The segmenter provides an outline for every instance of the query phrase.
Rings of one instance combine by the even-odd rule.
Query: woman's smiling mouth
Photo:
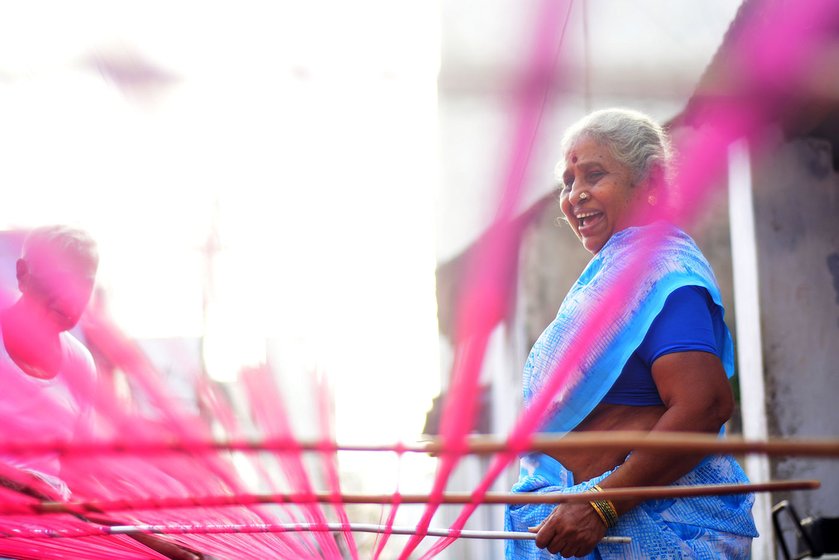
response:
[[[577,218],[578,230],[581,234],[585,234],[584,230],[588,230],[602,219],[604,215],[601,211],[590,211],[576,214],[575,215],[576,220]]]

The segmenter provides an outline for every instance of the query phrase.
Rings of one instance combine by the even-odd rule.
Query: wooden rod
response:
[[[820,487],[820,482],[815,480],[792,480],[762,483],[680,486],[607,488],[600,492],[568,493],[512,493],[492,492],[478,498],[471,493],[449,492],[435,499],[430,494],[347,494],[335,495],[327,493],[295,494],[251,494],[181,497],[172,497],[81,502],[0,503],[0,515],[62,513],[85,514],[89,512],[172,509],[198,507],[248,506],[266,504],[293,504],[310,503],[333,504],[422,504],[429,503],[452,504],[556,504],[568,502],[585,502],[604,499],[617,500],[629,498],[652,499],[802,490],[812,490]]]
[[[514,446],[502,438],[487,436],[474,436],[456,444],[440,439],[414,444],[339,444],[329,441],[299,441],[287,438],[279,439],[212,441],[163,441],[141,442],[109,441],[79,442],[58,441],[24,442],[0,441],[0,455],[38,455],[46,453],[97,455],[102,454],[125,454],[146,455],[170,453],[204,453],[224,451],[253,452],[265,451],[286,453],[315,452],[321,453],[352,452],[380,452],[442,454],[481,454],[541,452],[546,453],[596,449],[647,450],[664,453],[751,454],[784,456],[839,457],[839,438],[777,438],[766,440],[748,440],[738,437],[719,438],[715,435],[683,432],[608,431],[604,432],[574,432],[563,435],[536,434],[528,441]]]
[[[509,444],[496,438],[482,436],[470,438],[462,450],[474,454],[493,454],[507,451],[522,452],[539,452],[546,453],[596,449],[643,450],[677,454],[684,453],[790,455],[806,456],[839,457],[839,438],[808,439],[777,438],[764,441],[746,440],[740,437],[721,438],[711,434],[676,432],[607,431],[603,432],[572,432],[560,437],[549,435],[536,434],[522,449],[511,449]],[[445,442],[436,441],[426,444],[426,451],[430,453],[444,453],[446,448]]]

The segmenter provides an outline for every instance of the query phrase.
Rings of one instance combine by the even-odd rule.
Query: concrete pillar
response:
[[[729,200],[734,296],[737,317],[736,334],[738,346],[737,357],[737,367],[741,391],[742,435],[748,439],[765,440],[768,436],[760,313],[758,268],[757,263],[757,241],[755,231],[752,189],[751,163],[747,142],[742,140],[731,145],[729,153]],[[753,511],[757,528],[760,535],[753,543],[752,552],[754,558],[771,558],[773,548],[771,528],[771,500],[768,494],[757,494]],[[751,481],[757,483],[768,482],[770,477],[769,459],[765,456],[748,455],[745,460],[745,469]]]

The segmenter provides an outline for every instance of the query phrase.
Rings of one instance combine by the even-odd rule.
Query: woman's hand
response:
[[[565,503],[558,505],[544,521],[537,527],[530,530],[537,532],[536,546],[542,549],[546,548],[553,554],[559,553],[565,557],[584,556],[592,552],[605,535],[607,529],[593,507],[587,503]]]

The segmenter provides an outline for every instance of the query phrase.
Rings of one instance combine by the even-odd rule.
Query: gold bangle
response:
[[[616,525],[618,521],[618,515],[614,504],[609,500],[596,500],[597,504],[602,510],[604,515],[609,523],[608,526],[612,527]],[[591,488],[598,492],[602,492],[603,490],[599,485],[595,485]]]
[[[603,501],[594,501],[590,502],[591,506],[595,509],[600,516],[606,527],[610,528],[614,527],[617,523],[617,518],[609,512],[607,504]]]
[[[606,528],[610,528],[610,525],[606,517],[596,502],[589,502],[592,507],[600,518],[602,522]]]

